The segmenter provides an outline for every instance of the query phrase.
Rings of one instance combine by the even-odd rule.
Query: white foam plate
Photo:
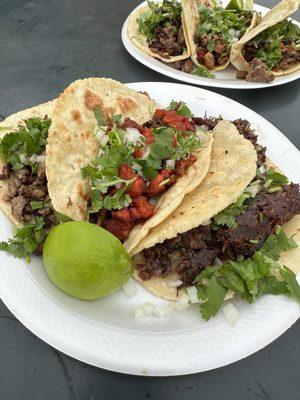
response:
[[[138,61],[144,65],[164,75],[172,78],[181,81],[195,85],[235,89],[256,89],[281,85],[295,80],[300,78],[300,70],[290,74],[276,77],[274,81],[270,83],[264,83],[248,82],[244,80],[237,79],[235,69],[232,65],[221,71],[216,71],[214,79],[197,76],[180,71],[177,70],[165,64],[159,60],[144,53],[142,51],[132,44],[127,34],[127,30],[128,20],[131,14],[130,13],[123,26],[121,35],[123,44],[127,51]],[[265,15],[270,9],[259,5],[255,5],[253,9]],[[145,1],[133,10],[132,13],[137,9],[146,5],[146,1]],[[299,25],[298,21],[292,21]]]
[[[34,258],[30,265],[3,252],[0,252],[0,297],[10,310],[26,327],[43,340],[64,353],[92,365],[119,372],[141,375],[180,375],[204,371],[226,365],[243,358],[262,348],[282,334],[296,321],[300,314],[300,307],[295,301],[279,296],[263,296],[253,306],[238,300],[233,301],[241,316],[235,327],[230,327],[222,312],[209,322],[201,321],[197,305],[184,312],[174,312],[163,319],[153,316],[140,320],[135,320],[133,315],[135,307],[146,301],[156,304],[166,303],[154,297],[138,284],[138,294],[129,300],[122,290],[110,297],[95,301],[80,301],[67,296],[53,285],[45,274],[41,258]],[[259,142],[268,147],[268,156],[294,181],[300,181],[300,158],[298,150],[278,129],[254,112],[242,105],[225,97],[206,90],[186,85],[157,82],[132,83],[129,86],[137,90],[146,91],[160,104],[167,106],[172,99],[185,101],[189,106],[195,115],[203,116],[205,112],[213,116],[222,114],[224,118],[233,119],[241,117],[251,121],[259,133]],[[0,241],[11,236],[11,224],[1,212],[0,217]]]

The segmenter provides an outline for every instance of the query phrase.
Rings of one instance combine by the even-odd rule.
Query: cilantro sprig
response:
[[[37,155],[44,153],[47,141],[48,131],[51,123],[51,119],[45,118],[34,117],[24,120],[25,125],[19,125],[17,131],[8,133],[0,140],[0,158],[3,163],[10,163],[13,170],[16,171],[23,168],[26,165],[31,167],[34,173],[36,168],[36,163],[29,161],[30,156]]]
[[[7,242],[0,242],[0,250],[9,252],[9,253],[18,258],[25,258],[27,262],[30,262],[30,256],[35,253],[39,246],[45,241],[46,235],[46,231],[44,227],[45,223],[43,217],[35,217],[33,221],[29,223],[25,223],[15,231],[13,238],[8,240]]]
[[[160,3],[151,1],[147,1],[149,9],[143,13],[141,15],[137,20],[139,27],[139,32],[145,36],[146,36],[148,42],[152,41],[155,30],[159,26],[163,27],[172,25],[172,21],[181,21],[181,10],[182,12],[181,4],[175,0],[163,0],[162,5]]]
[[[218,312],[222,305],[229,290],[251,303],[258,299],[263,294],[267,294],[291,296],[300,302],[300,287],[296,279],[296,275],[286,266],[281,266],[277,263],[281,251],[287,251],[296,248],[297,245],[293,238],[288,238],[282,230],[278,228],[277,233],[269,236],[260,250],[254,253],[253,256],[247,259],[238,261],[227,261],[218,266],[212,267],[208,267],[199,274],[195,281],[198,292],[198,297],[201,302],[200,307],[200,313],[205,320],[208,320]]]

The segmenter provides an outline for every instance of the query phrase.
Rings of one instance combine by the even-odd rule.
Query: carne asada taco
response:
[[[256,82],[269,82],[274,80],[275,76],[288,74],[297,70],[300,68],[300,30],[299,26],[286,19],[299,8],[299,0],[282,0],[264,16],[260,23],[252,30],[248,32],[236,43],[232,47],[230,57],[232,64],[238,69],[237,77],[243,79]]]
[[[130,16],[128,23],[128,35],[133,44],[145,53],[151,56],[159,59],[167,63],[182,60],[191,56],[186,37],[185,28],[182,23],[182,16],[183,12],[181,3],[176,0],[164,0],[161,2],[148,1],[148,5],[137,10]]]
[[[209,0],[182,0],[183,14],[183,21],[187,34],[187,38],[191,51],[191,56],[194,63],[199,66],[203,66],[212,72],[221,70],[227,67],[230,61],[230,52],[231,46],[258,23],[259,17],[258,13],[251,11],[243,11],[227,10],[222,7],[215,6],[213,2]]]
[[[59,222],[55,214],[48,194],[47,181],[45,173],[45,150],[49,127],[51,122],[51,117],[56,101],[50,101],[38,106],[13,114],[0,123],[0,207],[18,228],[15,238],[6,243],[0,243],[0,249],[8,251],[19,257],[30,257],[31,253],[40,254],[42,244],[48,231]]]
[[[208,119],[199,119],[198,123],[211,127],[215,122],[213,150],[209,172],[203,181],[193,192],[186,196],[180,206],[159,225],[150,231],[134,250],[135,276],[148,290],[160,297],[174,301],[184,294],[184,288],[196,285],[198,296],[203,302],[201,306],[202,317],[208,319],[217,312],[226,297],[235,292],[251,302],[264,293],[292,295],[287,288],[289,280],[295,280],[294,272],[299,271],[299,259],[300,253],[296,243],[300,244],[300,195],[298,184],[289,183],[285,176],[266,164],[265,149],[257,144],[257,138],[246,121],[237,120],[233,122]],[[209,311],[210,304],[215,301],[219,302],[217,307]],[[281,267],[277,262],[280,256],[283,263],[291,268]]]
[[[47,148],[46,167],[50,197],[55,209],[74,220],[88,220],[106,229],[122,240],[127,251],[131,251],[147,233],[169,215],[180,203],[186,194],[193,190],[202,181],[208,170],[213,139],[212,134],[197,130],[192,120],[190,111],[185,105],[172,102],[169,109],[159,109],[150,98],[110,79],[91,78],[77,81],[70,85],[58,99],[53,113]]]

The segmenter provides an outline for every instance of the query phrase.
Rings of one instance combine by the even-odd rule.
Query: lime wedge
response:
[[[244,0],[244,5],[243,9],[247,11],[249,11],[253,10],[254,1],[252,0]]]
[[[243,7],[244,3],[243,0],[230,0],[225,9],[228,10],[243,11]]]

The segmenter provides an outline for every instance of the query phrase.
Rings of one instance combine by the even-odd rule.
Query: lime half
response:
[[[253,8],[253,0],[230,0],[225,9],[228,10],[234,10],[240,12],[244,10],[252,10]]]
[[[133,268],[131,259],[118,239],[107,231],[95,225],[85,222],[72,221],[72,222],[63,223],[53,228],[48,236],[44,245],[43,254],[44,267],[48,275],[52,282],[67,294],[79,299],[90,300],[95,299],[109,295],[117,290],[124,285],[131,275]]]

